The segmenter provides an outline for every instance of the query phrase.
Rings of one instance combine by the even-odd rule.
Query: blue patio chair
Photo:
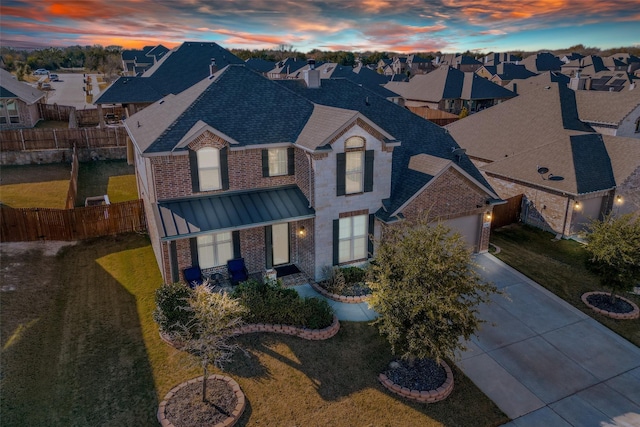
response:
[[[195,288],[196,285],[203,285],[203,278],[201,270],[199,266],[193,266],[183,270],[183,275],[186,282],[191,288]]]
[[[229,276],[230,281],[233,286],[248,279],[248,271],[245,265],[244,258],[238,258],[227,261],[227,265]]]

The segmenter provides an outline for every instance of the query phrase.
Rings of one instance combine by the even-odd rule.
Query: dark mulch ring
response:
[[[606,294],[593,294],[586,297],[587,301],[592,305],[602,310],[610,312],[622,314],[632,312],[633,310],[633,306],[627,302],[617,297],[612,304],[610,295]]]
[[[341,290],[337,291],[336,290],[326,286],[325,282],[321,282],[320,286],[329,292],[344,296],[362,296],[371,294],[371,289],[367,286],[365,282],[362,282],[346,284]]]
[[[189,427],[197,425],[214,425],[223,421],[229,417],[235,408],[237,403],[237,397],[229,385],[224,381],[217,379],[207,379],[207,402],[202,402],[202,382],[188,384],[180,389],[168,400],[165,411],[165,417],[177,427]]]
[[[391,362],[387,371],[383,372],[389,380],[398,385],[413,390],[425,391],[434,390],[443,385],[447,377],[445,369],[433,359],[416,359],[411,367],[408,361],[400,359]]]

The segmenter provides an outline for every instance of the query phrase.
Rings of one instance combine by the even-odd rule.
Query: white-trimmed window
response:
[[[10,123],[15,124],[19,123],[20,121],[18,109],[18,106],[16,100],[10,99],[12,100],[7,100],[6,105],[6,107]]]
[[[233,258],[233,241],[231,232],[224,232],[214,234],[199,236],[197,238],[198,262],[201,269],[204,269],[218,266],[225,265],[227,261]]]
[[[279,176],[288,174],[288,151],[286,147],[284,148],[278,148],[268,149],[268,162],[269,176]]]
[[[368,239],[367,230],[368,215],[359,215],[339,219],[339,230],[338,259],[339,263],[343,263],[367,258]]]
[[[8,119],[6,114],[5,103],[4,101],[0,101],[0,124],[6,124],[8,123]]]
[[[346,162],[345,173],[345,194],[351,194],[363,192],[364,186],[364,164],[365,158],[364,154],[365,142],[362,137],[355,136],[348,138],[345,142],[345,158]]]
[[[207,191],[222,189],[222,184],[220,166],[220,149],[209,147],[198,149],[197,156],[199,187],[200,191]]]

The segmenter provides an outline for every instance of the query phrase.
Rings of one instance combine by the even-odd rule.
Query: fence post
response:
[[[20,131],[21,141],[22,143],[23,151],[26,151],[26,148],[23,134],[23,130],[21,128]]]
[[[53,130],[52,128],[53,132],[54,138],[56,149],[59,149],[56,130],[55,127]]]
[[[87,132],[87,128],[84,128],[85,139],[86,141],[87,148],[90,148],[88,135]]]
[[[118,136],[119,132],[118,129],[120,128],[114,128],[116,143],[116,147],[119,147],[119,141]]]

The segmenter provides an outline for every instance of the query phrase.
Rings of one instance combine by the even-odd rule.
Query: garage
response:
[[[448,220],[441,222],[446,226],[452,229],[452,231],[457,231],[462,235],[466,242],[468,247],[474,252],[478,251],[479,238],[480,234],[481,220],[480,215],[472,215]]]

